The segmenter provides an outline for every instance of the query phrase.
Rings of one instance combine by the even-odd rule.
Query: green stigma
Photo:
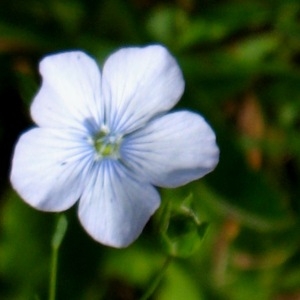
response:
[[[97,154],[97,157],[100,158],[110,157],[115,159],[119,158],[119,150],[122,138],[120,136],[112,135],[106,127],[103,127],[93,138],[93,144]]]

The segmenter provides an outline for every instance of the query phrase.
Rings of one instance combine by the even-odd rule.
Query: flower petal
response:
[[[153,186],[141,182],[137,182],[123,166],[116,161],[107,159],[94,166],[92,176],[85,189],[79,203],[79,217],[83,226],[86,230],[93,238],[101,243],[115,247],[124,247],[130,244],[138,237],[149,218],[159,206],[160,200],[159,194]]]
[[[84,53],[79,51],[75,51],[47,56],[40,63],[40,72],[43,78],[42,85],[31,106],[31,114],[33,119],[39,126],[46,127],[67,127],[82,128],[83,125],[97,126],[99,128],[101,113],[100,86],[101,82],[99,69],[95,61]]]
[[[105,101],[105,119],[108,126],[115,132],[128,133],[141,127],[151,118],[158,114],[166,111],[173,107],[178,101],[182,94],[184,89],[184,82],[180,68],[175,60],[164,47],[156,45],[143,48],[125,48],[116,52],[109,57],[104,65],[102,81],[102,87],[103,97]]]
[[[14,188],[29,205],[44,211],[62,211],[67,209],[73,205],[79,198],[83,189],[83,178],[87,175],[87,171],[92,151],[87,144],[85,145],[75,133],[66,132],[42,128],[35,128],[23,134],[19,140],[16,146],[12,164],[11,177],[11,181]]]
[[[213,170],[218,162],[219,156],[219,151],[215,141],[215,134],[203,118],[197,114],[185,111],[171,113],[157,118],[151,122],[144,128],[127,137],[124,141],[121,148],[121,155],[125,164],[137,173],[140,177],[149,178],[154,185],[165,187],[176,187],[187,183],[203,176]]]

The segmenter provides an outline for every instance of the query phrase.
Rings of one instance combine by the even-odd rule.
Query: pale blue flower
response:
[[[155,45],[142,48],[124,48],[112,54],[105,63],[101,74],[95,61],[81,51],[74,51],[47,56],[40,62],[40,72],[43,78],[42,85],[31,106],[31,115],[37,126],[22,135],[16,145],[12,164],[11,181],[14,188],[28,204],[40,210],[57,212],[67,210],[79,199],[78,212],[79,218],[86,231],[96,240],[104,244],[116,247],[123,247],[133,242],[139,235],[145,225],[160,203],[160,197],[155,187],[178,187],[203,176],[214,169],[219,160],[219,152],[212,129],[200,115],[185,110],[166,114],[179,100],[184,90],[184,81],[179,67],[175,60],[164,47]]]

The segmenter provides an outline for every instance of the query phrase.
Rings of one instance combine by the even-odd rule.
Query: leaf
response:
[[[279,186],[268,180],[264,173],[253,171],[247,166],[246,161],[236,141],[224,135],[217,134],[218,138],[218,143],[221,150],[220,161],[215,171],[205,178],[205,182],[202,180],[191,184],[194,194],[213,211],[220,215],[233,217],[244,225],[264,231],[283,230],[295,224],[295,219],[282,191]]]
[[[50,236],[50,219],[43,214],[34,210],[21,201],[13,191],[9,190],[4,197],[5,201],[3,204],[1,212],[1,231],[2,231],[0,243],[0,269],[1,279],[10,283],[6,291],[14,299],[30,299],[36,294],[44,293],[47,288],[49,263],[48,256],[50,247],[49,246],[48,236]]]

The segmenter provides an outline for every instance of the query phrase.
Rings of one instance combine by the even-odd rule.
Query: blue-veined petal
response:
[[[90,235],[96,240],[104,244],[116,247],[125,247],[135,240],[141,232],[150,217],[158,207],[160,202],[160,198],[158,193],[155,188],[147,183],[137,182],[125,168],[118,162],[110,159],[106,159],[99,163],[94,165],[89,182],[87,184],[79,203],[79,217],[83,226]]]
[[[40,63],[40,72],[42,76],[42,85],[39,91],[35,97],[31,107],[31,112],[33,120],[40,126],[45,127],[58,127],[81,128],[84,126],[99,126],[101,119],[101,103],[103,102],[100,97],[100,84],[101,86],[100,72],[95,61],[84,53],[79,51],[75,51],[47,56]]]
[[[73,132],[40,128],[35,128],[23,134],[16,145],[12,164],[11,177],[11,181],[14,188],[28,204],[38,209],[46,211],[62,211],[67,209],[73,205],[79,198],[83,189],[83,180],[88,174],[88,170],[93,153],[91,148],[82,137],[78,136]]]
[[[137,129],[144,125],[147,121],[157,114],[168,110],[174,106],[178,101],[182,94],[184,89],[184,82],[180,68],[175,60],[164,47],[155,45],[142,48],[125,48],[118,51],[111,55],[104,64],[102,83],[102,90],[105,103],[105,117],[107,125],[115,132],[127,133]]]
[[[184,184],[201,177],[213,170],[218,162],[219,158],[219,151],[215,141],[215,134],[203,118],[195,113],[184,111],[172,113],[157,118],[152,121],[144,128],[126,137],[122,145],[121,151],[121,155],[125,163],[141,177],[148,178],[155,185],[165,187],[176,187]]]

